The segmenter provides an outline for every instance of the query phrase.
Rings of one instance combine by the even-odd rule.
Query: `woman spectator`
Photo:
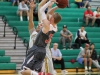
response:
[[[75,1],[78,6],[78,8],[83,8],[83,4],[82,0],[75,0]]]
[[[96,22],[99,28],[100,26],[100,7],[97,7],[96,11],[94,11],[94,17],[96,17]]]
[[[93,42],[90,46],[90,56],[92,60],[93,65],[98,68],[99,72],[100,71],[100,67],[97,57],[97,52],[96,52],[94,43]]]

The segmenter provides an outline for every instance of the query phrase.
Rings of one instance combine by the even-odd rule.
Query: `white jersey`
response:
[[[30,36],[29,47],[30,49],[32,47],[36,38],[38,33],[34,30]]]

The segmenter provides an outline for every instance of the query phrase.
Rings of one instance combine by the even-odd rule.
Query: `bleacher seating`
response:
[[[0,50],[0,73],[6,73],[8,72],[6,71],[11,70],[9,73],[15,73],[16,69],[16,63],[12,63],[10,62],[11,58],[9,56],[5,56],[5,50]],[[3,72],[2,71],[2,70],[6,70]]]
[[[70,7],[72,8],[59,9],[55,12],[59,12],[62,16],[62,20],[58,25],[58,32],[54,34],[53,39],[52,37],[52,42],[51,46],[52,48],[52,44],[56,42],[59,43],[60,32],[60,29],[61,31],[63,25],[66,24],[68,28],[68,30],[70,30],[72,32],[73,36],[73,42],[74,44],[74,40],[76,33],[76,31],[82,26],[80,25],[84,25],[83,20],[82,22],[83,16],[83,12],[87,9],[79,9],[75,8],[77,7],[75,3],[74,4],[74,0],[69,0],[70,2]],[[16,27],[18,31],[18,37],[22,38],[22,40],[27,39],[29,41],[28,23],[24,17],[24,20],[26,21],[21,22],[20,23],[19,18],[16,14],[17,9],[16,5],[15,7],[12,7],[10,2],[0,2],[0,10],[3,10],[1,11],[0,11],[0,15],[5,15],[7,19],[8,23],[7,21],[8,24],[11,28]],[[59,44],[59,49],[61,49],[61,53],[62,52],[65,63],[65,67],[69,69],[72,69],[77,67],[82,68],[83,68],[83,66],[76,62],[73,65],[70,61],[71,59],[75,59],[75,61],[80,50],[62,50],[62,46]],[[95,47],[97,51],[98,55],[100,51],[100,49],[99,51],[100,47],[100,32],[99,34],[100,30],[99,28],[95,28],[87,27],[85,29],[88,33],[87,32],[89,40],[94,43],[95,43]],[[60,67],[60,66],[56,64],[55,67],[57,69],[61,68]],[[35,28],[37,26],[38,22],[34,20],[35,24]],[[9,59],[9,57],[5,57],[5,59]],[[92,9],[93,11],[96,9]],[[6,62],[10,62],[8,61],[6,60]],[[79,22],[78,20],[79,18]],[[0,68],[1,70],[1,66]]]

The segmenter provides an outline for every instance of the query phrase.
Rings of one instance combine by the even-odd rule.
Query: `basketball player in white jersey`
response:
[[[37,35],[39,30],[42,28],[42,24],[40,22],[39,24],[35,30],[34,23],[33,23],[33,14],[34,12],[33,12],[34,7],[32,8],[32,6],[30,6],[30,12],[29,12],[29,33],[30,33],[30,41],[29,41],[29,48],[31,48],[33,46],[36,37]],[[43,63],[42,71],[45,72],[46,70],[45,70],[45,67],[46,65],[48,66],[49,73],[54,74],[57,72],[54,70],[54,68],[53,68],[52,57],[51,57],[51,52],[49,46],[50,46],[50,42],[47,44],[47,46],[46,46],[46,57],[48,59],[48,63],[47,64],[45,62]],[[38,11],[40,7],[38,8]],[[39,18],[41,17],[39,16]],[[44,4],[43,4],[44,5]],[[46,65],[45,64],[46,64]]]
[[[51,0],[48,2],[43,7],[41,7],[40,12],[41,12],[41,19],[42,19],[43,23],[44,26],[43,27],[42,30],[43,32],[40,31],[40,33],[39,33],[40,35],[37,36],[37,39],[35,40],[35,45],[38,47],[38,46],[42,46],[45,47],[46,43],[48,43],[50,39],[46,40],[46,38],[44,36],[48,36],[47,33],[49,34],[48,31],[50,31],[50,34],[49,37],[51,38],[52,37],[52,34],[57,31],[57,26],[56,25],[61,20],[61,16],[58,13],[52,14],[52,12],[54,12],[55,9],[57,9],[58,7],[54,7],[51,11],[50,13],[53,15],[51,16],[50,21],[47,20],[46,14],[44,12],[45,9],[47,8],[50,3],[52,3],[52,1],[54,1],[55,2],[55,0]],[[28,63],[27,67],[29,67],[31,70],[37,70],[38,71],[37,69],[35,69],[36,68],[39,67],[38,65],[37,66],[34,64],[35,65],[34,68],[31,66],[32,65],[32,63],[36,63],[33,61],[34,62]],[[27,72],[27,70],[26,70],[21,73],[24,75],[25,72]],[[41,38],[40,37],[41,41],[39,41],[39,36],[41,35]],[[22,66],[23,69],[23,66],[26,66],[25,64],[28,62],[25,62],[24,65]],[[30,26],[30,30],[32,26]],[[44,40],[42,40],[43,38],[44,37]],[[43,0],[45,2],[46,0]],[[32,48],[34,49],[35,47]],[[33,75],[34,73],[32,72]],[[35,58],[33,60],[35,60]],[[51,24],[50,24],[51,21]],[[44,41],[44,44],[43,41]],[[44,56],[43,59],[44,59]],[[51,34],[51,33],[53,33]],[[36,41],[38,41],[36,42]],[[39,42],[41,42],[39,43]],[[37,33],[36,33],[37,34]],[[43,34],[43,35],[42,34]],[[43,36],[43,37],[42,36]],[[41,58],[42,58],[42,57]],[[41,61],[40,62],[41,62]],[[28,69],[29,70],[29,69]],[[35,74],[36,74],[36,73]],[[38,74],[37,75],[38,75]]]

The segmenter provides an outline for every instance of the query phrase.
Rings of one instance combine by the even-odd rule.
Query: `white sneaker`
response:
[[[55,69],[53,73],[54,75],[58,74],[57,73]]]
[[[66,48],[63,48],[63,50],[66,50]]]
[[[63,71],[62,69],[61,74],[68,74],[68,71],[64,70]]]
[[[86,69],[85,72],[85,74],[88,74],[89,73]]]

